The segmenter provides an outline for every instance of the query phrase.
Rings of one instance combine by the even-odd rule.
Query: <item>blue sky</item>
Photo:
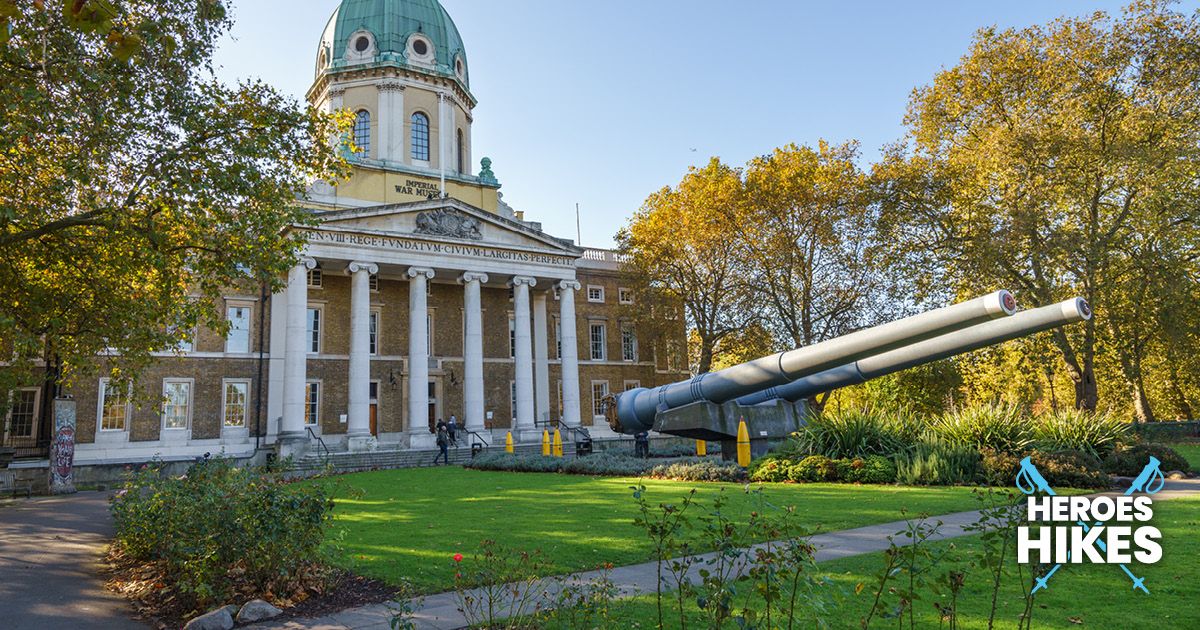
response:
[[[881,146],[902,136],[901,121],[911,89],[929,82],[938,69],[952,65],[966,51],[974,30],[986,26],[1023,26],[1101,10],[1118,13],[1124,2],[1010,0],[987,2],[857,2],[625,0],[582,2],[575,0],[442,0],[464,38],[477,106],[473,131],[475,159],[490,156],[507,202],[559,237],[576,238],[575,203],[581,204],[583,245],[611,247],[613,236],[652,191],[677,183],[689,165],[702,164],[712,155],[738,165],[785,143],[815,144],[819,138],[861,141],[864,164],[874,160]],[[225,81],[257,76],[301,100],[310,83],[319,35],[338,0],[235,0],[236,27],[217,52],[218,74]],[[1181,9],[1194,11],[1196,2],[1186,2]]]

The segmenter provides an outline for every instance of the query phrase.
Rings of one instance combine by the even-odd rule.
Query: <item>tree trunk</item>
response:
[[[1168,353],[1169,373],[1169,390],[1171,394],[1177,420],[1193,420],[1193,415],[1192,409],[1186,395],[1179,384],[1179,380],[1178,369],[1172,356]]]
[[[1139,377],[1133,384],[1133,392],[1134,396],[1133,403],[1135,418],[1137,422],[1142,423],[1153,422],[1155,419],[1151,405],[1146,393],[1143,380]]]
[[[713,351],[714,342],[701,337],[699,356],[698,359],[697,373],[702,374],[710,371],[712,363],[714,350]]]

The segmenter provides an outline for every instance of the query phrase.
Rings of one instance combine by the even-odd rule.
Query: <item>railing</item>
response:
[[[549,420],[542,422],[538,422],[535,417],[535,426],[541,426],[548,430],[558,429],[567,435],[565,441],[573,443],[577,443],[584,439],[591,440],[590,432],[584,426],[571,426],[561,420]]]
[[[485,447],[490,447],[490,442],[479,433],[475,431],[471,430],[463,429],[458,430],[477,439],[484,444]]]
[[[313,438],[319,445],[322,451],[322,464],[328,464],[330,456],[330,450],[324,442],[323,439],[314,432],[311,427],[305,427],[306,431],[312,440]]]
[[[32,436],[24,437],[5,435],[3,431],[3,418],[0,418],[0,449],[11,449],[13,453],[13,459],[29,458],[44,458],[49,456],[49,441],[36,434]]]

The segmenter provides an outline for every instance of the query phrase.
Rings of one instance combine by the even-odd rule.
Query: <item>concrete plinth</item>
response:
[[[361,435],[349,436],[347,439],[347,449],[351,452],[362,452],[373,451],[378,448],[378,440],[373,435]]]
[[[310,445],[310,441],[306,433],[281,433],[277,440],[278,457],[282,460],[290,457],[294,459],[298,459],[304,456],[308,452]]]

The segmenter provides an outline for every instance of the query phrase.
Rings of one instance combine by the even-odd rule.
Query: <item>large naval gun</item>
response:
[[[722,453],[732,453],[740,421],[746,421],[755,454],[764,452],[770,439],[787,437],[806,421],[808,410],[805,401],[812,396],[995,344],[1091,318],[1091,310],[1085,300],[1078,298],[1018,313],[1013,295],[1003,290],[985,296],[855,332],[826,341],[769,356],[683,381],[650,389],[640,387],[609,398],[605,416],[614,431],[631,435],[649,430],[693,439],[723,442]]]

